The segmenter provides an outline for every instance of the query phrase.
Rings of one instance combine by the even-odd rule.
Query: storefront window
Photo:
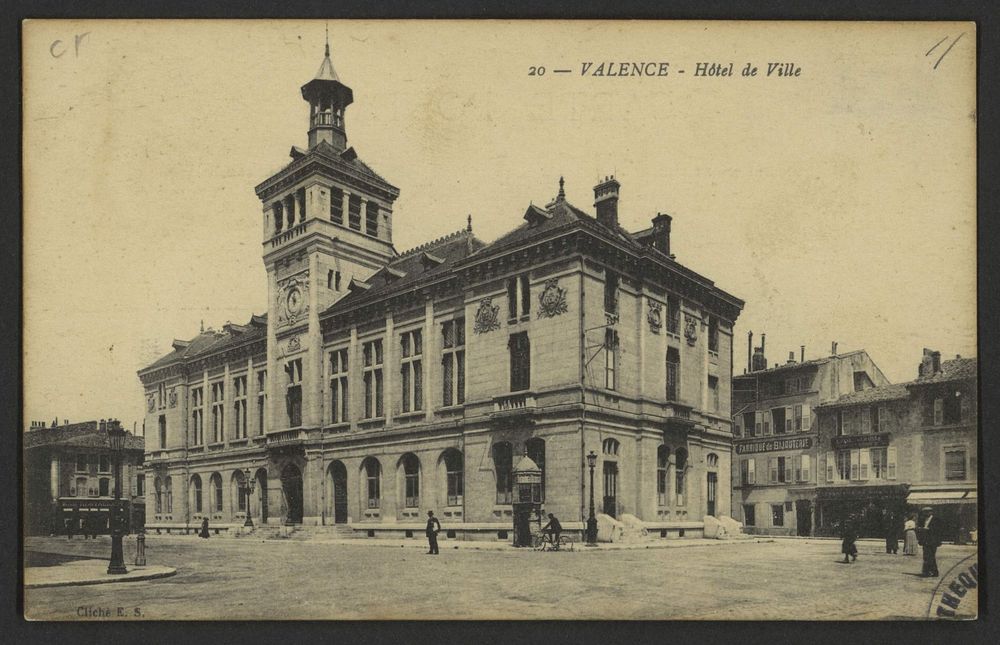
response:
[[[777,527],[784,527],[784,504],[771,504],[772,512],[772,526]]]

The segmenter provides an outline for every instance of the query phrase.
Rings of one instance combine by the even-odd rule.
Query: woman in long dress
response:
[[[914,515],[910,514],[907,518],[904,524],[904,542],[903,555],[916,555],[918,543],[916,535],[916,523]]]

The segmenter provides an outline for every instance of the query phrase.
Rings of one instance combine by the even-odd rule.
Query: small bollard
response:
[[[137,566],[146,566],[145,545],[145,532],[141,530],[137,533],[136,540],[136,553],[134,565]]]

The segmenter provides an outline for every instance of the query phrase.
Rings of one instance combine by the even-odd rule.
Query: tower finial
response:
[[[201,319],[200,324],[200,332],[203,333],[204,333],[205,330],[204,325],[204,321],[205,320]]]
[[[328,57],[330,56],[329,37],[328,21],[326,24],[326,35],[325,52],[325,56]]]
[[[467,225],[466,230],[471,233],[472,231],[472,218],[471,214],[468,214],[467,219]]]
[[[561,201],[565,199],[564,184],[564,180],[563,176],[560,176],[559,181],[559,190],[557,200]]]

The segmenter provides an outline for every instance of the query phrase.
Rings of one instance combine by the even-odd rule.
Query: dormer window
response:
[[[530,205],[524,215],[524,219],[528,222],[529,227],[535,227],[549,219],[553,216],[548,212],[539,207],[532,205]]]
[[[421,261],[425,271],[433,269],[435,267],[440,265],[444,262],[443,258],[427,252],[423,252],[421,255]]]

